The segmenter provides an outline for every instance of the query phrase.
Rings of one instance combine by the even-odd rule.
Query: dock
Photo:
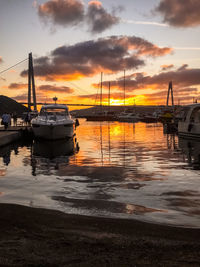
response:
[[[6,129],[5,131],[3,127],[0,127],[0,147],[7,145],[20,139],[24,137],[27,137],[31,135],[32,134],[32,130],[30,126],[10,126],[12,127],[8,127],[7,131]]]

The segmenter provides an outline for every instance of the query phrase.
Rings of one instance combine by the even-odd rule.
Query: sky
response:
[[[27,101],[27,84],[28,54],[32,52],[33,57],[37,98],[38,102],[50,102],[55,95],[59,103],[99,104],[100,81],[103,72],[103,104],[108,104],[108,87],[110,82],[111,97],[110,101],[112,105],[124,104],[124,75],[125,77],[125,105],[165,105],[169,81],[173,82],[175,104],[190,104],[195,99],[199,99],[200,83],[200,0],[122,0],[93,1],[79,0],[0,0],[0,94],[5,95],[19,101]],[[22,61],[24,61],[11,69],[10,67]]]

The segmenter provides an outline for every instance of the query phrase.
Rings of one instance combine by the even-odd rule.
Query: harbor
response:
[[[200,267],[200,78],[199,55],[200,5],[198,0],[185,1],[175,0],[142,0],[138,1],[104,0],[34,0],[30,1],[0,1],[1,32],[0,55],[0,266],[5,267],[146,267]]]
[[[200,200],[198,190],[200,162],[198,150],[199,142],[180,138],[175,134],[165,134],[161,123],[154,124],[117,122],[88,122],[84,119],[80,119],[80,125],[76,130],[76,135],[73,139],[65,140],[20,140],[0,149],[2,179],[0,180],[2,202],[13,203],[35,207],[54,209],[72,214],[80,214],[90,216],[137,219],[154,223],[159,222],[166,225],[199,228],[199,213],[198,204]]]
[[[120,265],[133,263],[157,265],[161,263],[181,265],[183,261],[186,266],[190,264],[195,266],[200,259],[198,238],[199,234],[199,207],[200,197],[198,189],[200,164],[199,159],[199,151],[200,141],[193,142],[178,138],[177,134],[165,134],[161,123],[154,124],[118,122],[88,122],[84,119],[80,119],[80,125],[77,129],[76,140],[67,141],[63,140],[53,141],[26,140],[21,139],[11,144],[0,148],[0,193],[1,201],[0,208],[2,216],[1,223],[1,239],[4,248],[0,253],[3,264],[26,266],[30,264],[37,264],[74,265],[77,258],[79,263],[86,266],[112,264]],[[157,256],[159,252],[159,263]]]

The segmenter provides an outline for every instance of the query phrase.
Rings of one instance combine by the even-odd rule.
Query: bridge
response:
[[[100,105],[90,104],[79,104],[81,103],[77,104],[64,103],[60,103],[58,104],[63,104],[69,106],[80,106],[91,107],[89,106],[96,107],[100,107]],[[51,104],[55,104],[55,103],[37,102],[37,105],[44,105]],[[28,104],[27,102],[17,102],[23,105],[29,105]],[[31,106],[34,106],[34,104],[32,103],[29,104]]]

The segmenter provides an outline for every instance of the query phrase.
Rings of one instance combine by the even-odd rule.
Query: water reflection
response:
[[[42,174],[50,174],[52,169],[55,170],[59,170],[59,166],[64,163],[64,164],[68,165],[70,157],[79,151],[79,145],[76,139],[77,138],[70,138],[72,139],[64,140],[46,141],[34,140],[32,148],[31,157],[32,175],[37,176],[35,175]],[[37,170],[39,171],[37,174]]]
[[[0,196],[0,200],[10,202],[57,209],[70,213],[100,216],[134,218],[162,223],[178,224],[194,226],[198,226],[200,222],[200,212],[198,206],[200,202],[199,182],[200,172],[197,167],[199,163],[199,144],[194,144],[185,140],[181,141],[175,134],[164,134],[162,124],[151,124],[139,123],[135,124],[114,122],[88,122],[82,121],[77,129],[78,145],[76,140],[48,142],[41,142],[35,141],[32,146],[24,147],[18,147],[16,155],[14,148],[10,149],[10,162],[7,166],[2,161],[0,170],[4,178],[0,180],[0,191],[5,192]],[[2,156],[7,154],[2,152]]]
[[[15,155],[18,155],[19,151],[19,148],[28,147],[30,147],[32,143],[31,141],[24,141],[22,140],[18,142],[14,142],[8,145],[4,146],[0,148],[0,156],[3,160],[4,165],[8,166],[10,164],[11,158],[11,154],[13,151]]]
[[[191,140],[180,138],[179,139],[179,147],[183,152],[186,157],[186,159],[189,165],[190,166],[194,169],[199,170],[200,168],[200,140]]]

